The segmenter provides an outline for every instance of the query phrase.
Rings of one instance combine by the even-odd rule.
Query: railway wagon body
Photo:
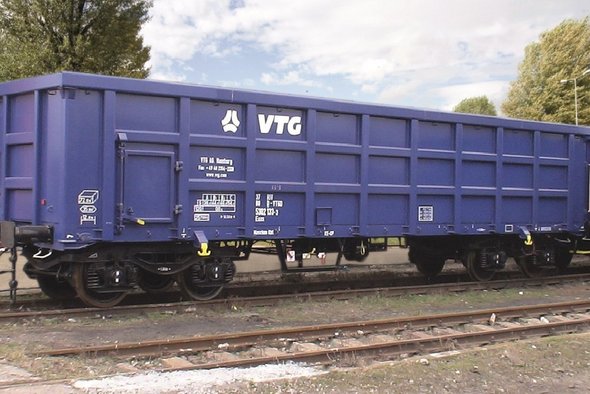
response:
[[[588,196],[587,129],[581,127],[409,109],[246,91],[137,80],[66,72],[0,84],[0,193],[1,237],[4,248],[21,246],[27,261],[25,269],[51,297],[78,296],[91,305],[106,306],[118,303],[127,291],[138,285],[149,291],[161,291],[176,281],[187,298],[201,299],[215,296],[235,272],[234,261],[248,258],[255,245],[263,241],[277,253],[283,269],[307,269],[309,260],[321,267],[328,255],[362,262],[369,252],[387,249],[387,238],[403,236],[410,248],[410,258],[425,275],[436,275],[448,257],[461,259],[474,279],[488,279],[512,255],[529,275],[546,266],[566,266],[583,236]]]

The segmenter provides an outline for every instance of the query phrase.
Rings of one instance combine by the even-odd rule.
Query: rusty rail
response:
[[[478,323],[487,322],[493,313],[498,320],[503,320],[526,316],[531,317],[553,314],[590,311],[590,300],[532,305],[496,308],[473,311],[385,319],[365,321],[337,323],[309,326],[203,336],[183,338],[145,341],[139,342],[110,344],[93,346],[47,350],[35,353],[36,356],[68,356],[77,355],[98,356],[113,355],[121,357],[130,356],[136,357],[194,353],[217,349],[221,345],[227,350],[246,348],[262,343],[267,343],[278,340],[291,342],[300,340],[333,337],[336,332],[340,335],[362,331],[364,333],[418,328],[466,323]]]

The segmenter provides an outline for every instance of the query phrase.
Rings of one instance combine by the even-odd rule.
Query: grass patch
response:
[[[515,305],[522,303],[538,302],[547,296],[548,289],[505,289],[498,291],[473,291],[457,293],[442,293],[422,295],[390,296],[379,294],[339,301],[319,301],[295,299],[283,301],[275,306],[267,306],[252,308],[244,308],[270,320],[275,322],[311,324],[325,320],[327,316],[331,316],[334,321],[355,319],[360,320],[389,317],[397,315],[419,315],[450,312],[471,309],[487,309],[496,306]],[[230,314],[238,312],[244,313],[239,307],[236,311],[226,312]],[[329,309],[331,313],[325,313]]]

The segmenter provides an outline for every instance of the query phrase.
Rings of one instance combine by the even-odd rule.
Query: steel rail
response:
[[[394,341],[381,343],[320,350],[305,352],[287,353],[278,355],[258,357],[191,365],[163,369],[162,371],[206,369],[236,367],[246,367],[265,364],[290,361],[305,362],[315,362],[331,364],[341,358],[349,356],[354,358],[365,357],[385,357],[389,358],[403,354],[420,354],[428,352],[451,350],[463,345],[485,345],[491,343],[521,339],[525,337],[535,337],[575,332],[590,327],[590,317],[581,319],[495,329],[491,331],[485,331],[450,334]]]
[[[140,356],[194,353],[216,349],[221,345],[226,349],[234,349],[254,346],[256,344],[278,340],[291,342],[296,340],[332,337],[336,334],[353,333],[361,330],[365,333],[410,328],[416,328],[463,323],[487,322],[494,313],[497,319],[508,319],[525,316],[536,316],[578,311],[590,311],[590,300],[579,301],[519,306],[494,308],[471,311],[407,317],[400,317],[385,319],[352,322],[334,323],[318,325],[215,335],[124,343],[57,349],[36,352],[35,356],[68,356],[77,355],[98,356],[113,355],[122,357],[127,356]]]
[[[542,278],[524,278],[500,280],[485,282],[446,283],[414,286],[400,286],[363,289],[356,289],[321,291],[301,293],[237,298],[216,299],[208,301],[196,301],[141,305],[122,305],[111,308],[78,308],[35,311],[12,311],[0,312],[0,323],[11,323],[36,319],[60,319],[64,320],[74,317],[100,317],[122,316],[131,314],[152,313],[163,311],[175,313],[183,313],[199,308],[211,307],[215,308],[235,306],[264,306],[273,305],[281,301],[290,300],[341,300],[378,294],[392,296],[423,294],[435,294],[439,292],[453,292],[493,290],[531,286],[553,285],[574,282],[581,282],[590,280],[590,274],[576,274]]]

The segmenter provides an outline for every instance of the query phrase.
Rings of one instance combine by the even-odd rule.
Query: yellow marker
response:
[[[142,219],[136,219],[136,223],[142,226],[145,225],[145,221]]]
[[[206,243],[202,243],[201,245],[201,249],[197,252],[198,256],[204,257],[205,256],[210,256],[212,251],[208,250],[208,244]]]

